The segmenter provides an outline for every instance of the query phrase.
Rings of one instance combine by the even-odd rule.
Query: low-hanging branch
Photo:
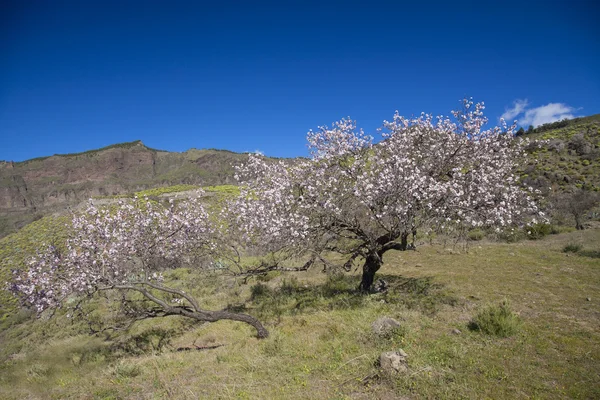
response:
[[[123,294],[119,303],[112,297],[106,295],[105,300],[114,302],[124,310],[123,314],[134,322],[140,319],[155,318],[173,315],[185,317],[204,322],[227,320],[243,322],[255,328],[259,339],[269,336],[267,329],[254,316],[223,310],[214,311],[203,309],[197,299],[185,290],[171,287],[163,282],[162,272],[178,264],[180,260],[201,255],[212,255],[221,251],[218,228],[208,215],[197,196],[184,201],[172,202],[166,207],[150,199],[122,199],[116,207],[98,208],[91,201],[85,210],[74,215],[72,222],[72,235],[66,242],[62,251],[52,246],[44,247],[31,259],[27,268],[17,270],[10,288],[21,300],[24,305],[33,306],[39,313],[63,307],[72,307],[66,300],[70,298],[78,298],[75,307],[79,309],[81,302],[92,300],[95,294],[117,291]],[[139,303],[137,307],[131,307],[131,300],[125,293],[137,293],[154,306]],[[81,317],[83,312],[69,313],[74,317]],[[170,304],[172,297],[181,304]],[[204,273],[204,269],[198,268],[198,273]]]

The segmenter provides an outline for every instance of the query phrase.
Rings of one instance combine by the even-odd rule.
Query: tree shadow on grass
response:
[[[600,251],[582,250],[577,253],[577,254],[581,256],[592,258],[600,258]]]
[[[287,315],[296,315],[325,310],[356,309],[372,304],[374,299],[384,303],[400,305],[410,309],[416,309],[428,314],[435,314],[443,304],[454,305],[460,300],[439,283],[435,283],[433,277],[410,278],[396,275],[379,275],[378,279],[383,279],[387,284],[387,291],[366,295],[358,291],[357,287],[359,282],[356,276],[340,275],[330,275],[324,284],[307,284],[301,283],[294,277],[284,280],[279,287],[273,288],[261,282],[251,287],[251,305],[253,313],[262,319]],[[235,311],[242,311],[247,310],[248,305],[235,306]]]

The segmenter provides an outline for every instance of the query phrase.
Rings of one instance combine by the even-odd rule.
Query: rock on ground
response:
[[[397,351],[393,351],[385,352],[380,355],[379,361],[380,367],[383,372],[387,374],[393,374],[400,373],[408,371],[407,362],[406,363],[407,354],[401,349]]]
[[[389,334],[395,329],[401,327],[400,322],[392,318],[388,317],[382,317],[373,322],[371,326],[374,333],[379,336],[384,336]]]

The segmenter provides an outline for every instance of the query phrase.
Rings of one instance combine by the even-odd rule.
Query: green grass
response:
[[[180,185],[158,187],[132,193],[127,193],[111,196],[98,196],[99,199],[107,199],[130,198],[135,196],[142,197],[156,197],[167,194],[182,192],[199,189],[202,187],[195,185],[182,184]],[[209,193],[214,193],[218,195],[223,195],[230,196],[239,194],[239,187],[232,185],[221,185],[217,186],[211,186],[203,187],[202,189]]]
[[[139,323],[128,333],[87,336],[85,324],[71,322],[60,315],[51,320],[32,321],[25,315],[13,315],[0,334],[0,398],[88,398],[343,399],[391,398],[430,399],[481,398],[540,399],[583,399],[600,397],[600,334],[597,311],[600,294],[600,258],[594,256],[600,242],[600,229],[547,236],[539,240],[506,244],[481,241],[471,245],[468,252],[448,253],[441,245],[422,246],[416,251],[386,253],[384,266],[378,274],[391,284],[388,293],[365,296],[355,293],[359,275],[327,276],[315,270],[307,273],[275,274],[261,281],[254,279],[245,284],[216,276],[200,276],[190,269],[174,270],[168,277],[174,284],[189,288],[209,308],[239,308],[262,319],[272,334],[267,340],[255,340],[252,328],[233,321],[202,325],[171,317]],[[401,348],[408,354],[408,374],[397,376],[380,376],[375,363],[380,353]],[[467,329],[474,319],[500,321],[517,313],[518,326],[508,338]],[[385,338],[375,337],[369,325],[380,316],[394,317],[403,328]],[[567,254],[562,251],[567,244],[577,242],[591,254]],[[498,305],[510,301],[510,309]]]
[[[159,196],[165,194],[174,193],[193,190],[199,189],[199,186],[191,185],[174,185],[176,186],[160,187],[154,188],[142,191],[137,192],[133,195],[140,197],[148,196],[146,197],[154,197]]]
[[[217,186],[208,186],[203,188],[206,192],[213,193],[220,195],[227,196],[239,196],[240,192],[240,190],[238,186],[232,185],[221,185]]]

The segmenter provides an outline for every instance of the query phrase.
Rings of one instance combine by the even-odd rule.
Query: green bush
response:
[[[251,298],[253,301],[259,299],[267,297],[272,296],[274,292],[270,287],[262,283],[257,283],[257,284],[251,287]]]
[[[583,247],[579,244],[576,244],[570,243],[564,246],[562,251],[566,253],[575,253],[579,252],[582,248]]]
[[[543,223],[539,223],[528,226],[523,228],[525,234],[528,239],[533,240],[537,240],[551,234],[555,234],[559,233],[558,229],[553,226],[554,225]]]
[[[526,235],[523,231],[518,229],[512,228],[508,228],[498,233],[498,239],[504,241],[508,243],[513,243],[518,242],[524,239]]]
[[[126,361],[122,361],[116,365],[113,370],[113,374],[118,378],[132,378],[137,376],[141,374],[141,369],[139,365],[127,363]]]
[[[292,277],[288,280],[289,279],[284,279],[281,286],[280,290],[279,290],[281,294],[288,296],[290,296],[294,294],[294,293],[298,291],[299,285],[298,279],[296,277]]]
[[[501,337],[508,337],[513,335],[519,331],[521,324],[519,316],[512,312],[507,301],[504,301],[498,305],[490,305],[478,312],[469,324],[469,329],[491,335]]]
[[[335,296],[339,294],[348,292],[353,289],[353,282],[348,280],[346,275],[339,273],[334,273],[327,276],[327,280],[323,286],[322,291],[323,295],[330,297]]]
[[[475,229],[468,232],[468,239],[474,241],[478,241],[482,240],[485,236],[485,232],[480,229]]]

